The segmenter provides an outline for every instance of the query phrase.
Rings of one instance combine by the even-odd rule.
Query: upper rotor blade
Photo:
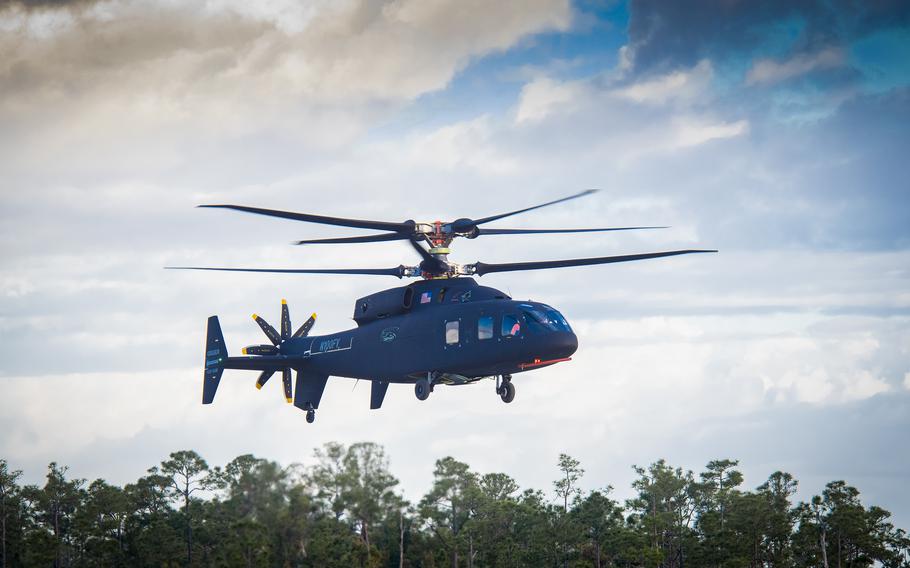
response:
[[[391,232],[393,233],[384,233],[373,235],[369,235],[353,237],[327,238],[323,239],[316,239],[296,241],[294,244],[298,245],[317,244],[344,244],[388,241],[410,239],[409,235],[401,233]]]
[[[530,207],[518,210],[496,215],[474,220],[474,226],[479,225],[507,217],[530,211],[585,196],[597,192],[597,189],[590,189],[582,192],[559,199]]]
[[[401,265],[394,268],[368,269],[359,269],[355,268],[349,269],[264,269],[242,268],[206,267],[165,267],[165,269],[190,270],[225,271],[234,272],[242,272],[304,274],[344,274],[367,275],[383,275],[394,276],[401,278],[407,274],[407,267]]]
[[[218,205],[199,205],[200,208],[223,208],[263,215],[308,222],[365,229],[410,233],[413,229],[413,225],[409,223],[400,223],[366,220],[352,219],[276,210],[236,205],[216,204]]]
[[[636,230],[653,229],[664,229],[668,226],[641,226],[639,227],[625,227],[603,228],[569,229],[506,229],[484,228],[478,228],[479,235],[500,235],[523,234],[539,234],[562,233],[575,233],[598,232]]]
[[[624,262],[696,253],[716,253],[718,250],[679,250],[673,251],[614,256],[574,259],[497,264],[489,264],[478,262],[470,266],[475,274],[482,276],[489,273],[533,270],[579,266]]]

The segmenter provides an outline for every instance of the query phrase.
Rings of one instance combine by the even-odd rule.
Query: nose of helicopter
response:
[[[576,352],[578,345],[578,341],[576,335],[571,331],[562,331],[554,334],[550,344],[554,354],[554,358],[567,358]]]

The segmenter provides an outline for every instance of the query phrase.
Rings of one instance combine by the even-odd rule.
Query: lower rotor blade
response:
[[[282,377],[284,393],[285,398],[287,403],[291,403],[292,401],[291,368],[284,368],[282,371]]]
[[[679,255],[701,253],[716,253],[718,250],[678,250],[674,251],[590,258],[574,259],[497,264],[489,264],[478,262],[467,267],[475,274],[482,276],[489,273],[533,270],[615,263],[641,260]]]
[[[313,313],[301,326],[293,335],[294,338],[306,337],[314,325],[317,317],[316,313]]]
[[[330,238],[322,239],[314,239],[297,241],[293,244],[301,245],[312,244],[343,244],[360,243],[379,242],[410,239],[410,235],[398,233],[380,233],[382,234],[351,237]]]
[[[261,389],[271,377],[275,371],[263,371],[258,378],[256,382],[256,386],[257,390]]]
[[[361,275],[382,275],[393,276],[401,278],[407,275],[410,267],[400,266],[393,268],[367,269],[360,269],[356,268],[348,269],[263,269],[241,268],[203,267],[165,267],[165,269],[184,270],[196,270],[217,271],[240,272],[269,273],[298,274],[338,274]]]
[[[523,234],[545,234],[568,233],[602,232],[615,231],[639,230],[650,229],[664,229],[668,226],[641,226],[639,227],[592,228],[580,229],[498,229],[478,228],[479,235],[500,235]]]
[[[289,310],[285,299],[281,299],[281,339],[284,340],[290,337],[291,331],[291,323],[289,314]]]
[[[262,318],[256,314],[252,314],[252,318],[259,326],[272,343],[273,345],[277,346],[281,341],[281,337],[275,329],[267,322]]]
[[[245,347],[242,351],[244,355],[272,356],[279,354],[278,350],[275,346],[271,345],[254,345]]]

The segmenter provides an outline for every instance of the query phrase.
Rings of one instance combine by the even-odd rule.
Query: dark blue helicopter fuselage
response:
[[[377,293],[358,300],[355,306],[357,328],[333,334],[288,340],[281,347],[281,353],[308,371],[326,375],[393,382],[414,382],[430,373],[453,377],[455,383],[465,379],[517,373],[567,359],[577,348],[577,338],[561,314],[545,304],[515,301],[501,291],[478,285],[471,277],[423,281]]]

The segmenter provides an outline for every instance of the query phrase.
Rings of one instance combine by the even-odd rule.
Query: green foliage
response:
[[[223,467],[211,467],[194,451],[175,452],[137,481],[121,488],[99,479],[92,482],[67,477],[67,468],[50,463],[43,486],[20,485],[21,474],[0,459],[0,566],[113,567],[241,566],[250,567],[518,567],[653,568],[864,567],[910,568],[910,538],[891,524],[888,510],[862,504],[859,491],[842,480],[832,482],[806,503],[792,503],[798,482],[789,474],[777,471],[753,491],[745,490],[737,460],[713,460],[697,475],[659,460],[646,467],[635,467],[634,496],[622,504],[613,499],[611,486],[585,492],[580,485],[584,471],[578,461],[562,453],[555,464],[552,499],[540,490],[522,489],[508,473],[480,473],[450,456],[437,461],[429,491],[413,507],[395,492],[398,486],[382,446],[373,443],[328,444],[316,450],[313,466],[288,466],[242,454]]]

